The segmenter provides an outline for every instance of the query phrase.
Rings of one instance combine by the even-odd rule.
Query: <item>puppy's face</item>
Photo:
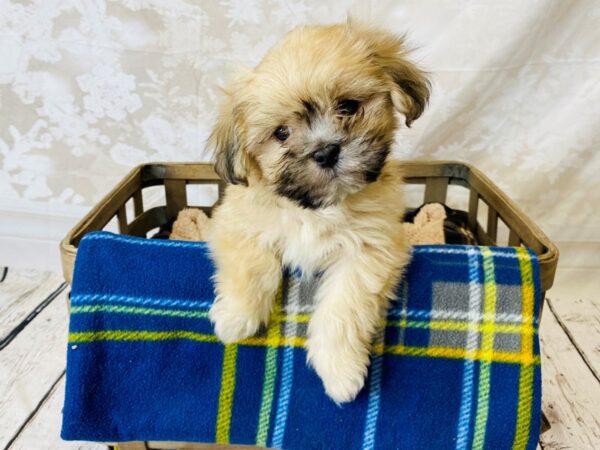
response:
[[[377,179],[389,153],[397,123],[395,111],[403,112],[407,125],[420,116],[429,96],[428,82],[420,71],[405,59],[402,39],[390,34],[349,25],[299,28],[289,33],[282,43],[272,49],[258,66],[233,84],[209,142],[216,153],[216,171],[231,183],[262,183],[305,208],[319,208],[333,205]]]

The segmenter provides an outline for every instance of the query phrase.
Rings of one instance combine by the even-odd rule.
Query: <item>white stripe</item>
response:
[[[202,301],[153,297],[127,296],[123,295],[101,294],[76,294],[71,297],[72,306],[86,304],[120,303],[144,306],[163,306],[189,308],[199,310],[206,310],[211,307],[213,301]]]
[[[282,448],[284,440],[288,413],[293,381],[294,355],[294,347],[286,346],[283,350],[283,356],[280,385],[280,390],[271,443],[271,447],[278,448]],[[292,304],[297,304],[299,295],[299,290],[300,280],[295,278],[290,281],[289,298]],[[284,323],[284,336],[296,336],[298,327],[298,323],[295,321]]]
[[[466,450],[468,443],[468,437],[472,413],[472,402],[473,394],[475,365],[472,360],[465,358],[463,370],[463,375],[461,397],[461,403],[457,428],[456,450]],[[482,297],[481,285],[479,281],[479,266],[477,258],[479,251],[469,252],[469,312],[478,312],[481,310]],[[477,350],[479,337],[478,326],[479,320],[473,320],[474,316],[482,317],[481,313],[469,315],[470,319],[466,345],[466,350]]]
[[[314,305],[310,304],[311,305],[303,305],[298,303],[300,302],[298,302],[294,304],[286,304],[284,308],[284,312],[287,314],[296,314],[311,313],[314,309]]]
[[[123,236],[107,232],[96,232],[85,235],[82,241],[95,240],[109,240],[137,245],[147,245],[167,247],[200,248],[207,248],[207,243],[203,241],[180,241],[174,240],[152,239],[130,236]]]
[[[507,313],[497,313],[493,315],[485,314],[481,312],[473,311],[435,310],[403,310],[395,308],[388,311],[388,319],[412,319],[435,320],[451,320],[467,322],[480,322],[484,320],[492,320],[496,323],[521,324],[533,320],[536,325],[539,319],[529,316],[523,316],[519,314]],[[314,305],[286,305],[283,311],[287,314],[308,314],[312,313],[314,309]]]
[[[284,309],[286,312],[291,311],[298,311],[304,309],[300,303],[300,294],[299,296],[301,280],[298,278],[294,277],[288,280],[289,285],[286,302]]]
[[[377,431],[377,423],[379,414],[381,395],[382,370],[383,354],[375,354],[372,358],[370,373],[369,391],[368,398],[368,403],[365,421],[365,427],[363,435],[363,439],[362,450],[373,450],[375,447]],[[380,329],[377,334],[375,341],[377,343],[384,344],[385,329]]]
[[[426,310],[409,310],[405,312],[396,308],[388,312],[388,317],[396,319],[406,317],[410,319],[441,320],[452,320],[468,322],[476,322],[486,320],[494,321],[498,323],[511,323],[520,324],[532,320],[532,316],[523,316],[519,314],[506,313],[490,314],[486,314],[482,312],[472,311],[435,310],[430,311]]]

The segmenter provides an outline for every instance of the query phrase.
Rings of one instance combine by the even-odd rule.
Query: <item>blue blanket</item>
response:
[[[62,435],[67,440],[111,441],[164,440],[247,444],[288,449],[508,449],[535,448],[539,433],[540,411],[540,362],[537,331],[540,296],[538,265],[534,253],[525,249],[460,246],[418,246],[413,249],[412,262],[388,314],[387,323],[374,344],[368,383],[355,401],[339,407],[326,396],[319,379],[307,363],[303,347],[315,281],[287,276],[269,328],[239,344],[223,345],[216,339],[206,314],[214,298],[210,279],[213,269],[205,243],[149,240],[100,232],[87,235],[79,245],[72,288],[66,391]]]

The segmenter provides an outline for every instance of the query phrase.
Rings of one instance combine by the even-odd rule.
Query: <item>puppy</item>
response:
[[[291,31],[280,44],[271,49],[257,67],[231,84],[208,144],[216,154],[216,172],[229,183],[223,203],[215,210],[208,239],[217,269],[215,276],[217,299],[209,314],[219,338],[227,344],[253,335],[268,320],[281,279],[282,264],[306,271],[323,273],[316,295],[317,305],[308,325],[307,358],[322,380],[327,394],[337,403],[352,401],[363,386],[368,367],[371,345],[403,269],[409,258],[401,223],[403,212],[402,181],[398,166],[387,161],[398,123],[396,111],[403,113],[407,127],[422,114],[429,97],[429,84],[423,73],[407,59],[402,37],[350,23],[341,25],[302,27]]]

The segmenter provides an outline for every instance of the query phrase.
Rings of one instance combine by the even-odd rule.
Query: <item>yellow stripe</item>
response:
[[[153,331],[108,330],[101,330],[103,331],[79,332],[73,332],[69,334],[69,343],[87,343],[101,341],[158,341],[178,339],[187,339],[200,342],[218,343],[219,341],[217,337],[213,335],[202,334],[184,330],[162,331],[161,332]]]
[[[401,320],[389,320],[383,323],[388,327],[394,327],[441,330],[444,331],[467,331],[474,326],[475,331],[481,332],[487,329],[489,332],[490,322],[494,321],[495,314],[493,314],[487,317],[488,324],[483,323],[474,324],[474,323],[450,320],[426,320],[420,321],[403,319]],[[521,334],[526,332],[521,324],[497,323],[491,323],[495,333],[517,333]],[[310,314],[290,314],[288,315],[279,315],[279,319],[287,322],[292,321],[299,323],[307,323],[310,318]],[[484,316],[484,321],[487,319]]]
[[[481,346],[483,351],[492,351],[494,346],[494,333],[499,324],[494,323],[496,308],[496,286],[494,270],[494,264],[491,249],[483,247],[481,251],[484,258],[484,304],[483,323],[481,324],[482,338]],[[516,328],[521,331],[520,327]]]
[[[208,313],[204,311],[173,310],[165,309],[133,307],[109,305],[87,305],[72,307],[70,311],[72,314],[101,312],[138,314],[147,315],[168,316],[192,318],[207,318]],[[475,331],[482,332],[487,325],[450,320],[434,320],[430,321],[426,320],[421,321],[401,319],[403,320],[391,320],[384,322],[386,327],[397,327],[406,328],[429,329],[447,331],[467,331],[472,327]],[[522,325],[503,323],[495,323],[494,328],[496,333],[516,333],[521,334],[529,332],[536,332],[530,326],[526,331]],[[287,322],[308,323],[310,318],[310,314],[294,314],[284,315],[279,313],[272,315],[272,321]]]
[[[471,329],[478,332],[490,331],[490,323],[473,323],[447,320],[441,321],[410,321],[403,319],[404,320],[392,321],[388,321],[386,326],[396,326],[404,328],[418,328],[448,331],[468,331]],[[502,323],[491,323],[491,325],[496,333],[516,333],[520,334],[524,332],[522,325]]]
[[[255,337],[247,338],[239,342],[240,345],[257,346],[269,346],[276,347],[280,346],[297,347],[303,347],[307,338],[299,337],[291,337],[281,336],[279,337],[273,338]]]
[[[500,363],[523,364],[524,359],[522,354],[498,351],[493,351],[485,352],[481,350],[468,350],[459,348],[443,347],[409,347],[400,345],[385,346],[383,352],[387,354],[421,357],[431,357],[455,359],[469,359],[481,361],[488,361]],[[382,353],[382,349],[376,347],[374,352],[378,354]],[[534,358],[534,364],[539,364],[540,360],[539,356]]]
[[[455,359],[462,359],[467,358],[475,360],[484,360],[503,363],[526,364],[539,364],[540,360],[539,356],[532,357],[528,356],[524,360],[524,354],[498,351],[485,352],[478,350],[468,350],[460,348],[442,347],[412,347],[401,345],[388,345],[384,347],[376,345],[373,351],[378,354],[385,353],[395,355],[403,355],[421,357],[437,357]],[[187,339],[199,342],[218,343],[218,339],[212,335],[202,334],[183,330],[166,332],[108,330],[107,331],[70,333],[69,338],[69,344],[79,344],[103,341],[160,341],[178,339]],[[299,337],[280,337],[274,338],[254,337],[240,341],[238,345],[253,346],[267,346],[280,347],[284,346],[303,347],[307,338]]]
[[[224,350],[221,386],[219,400],[216,429],[216,444],[228,444],[230,439],[230,431],[233,403],[235,387],[236,360],[237,358],[237,344],[226,344]]]
[[[279,314],[279,316],[280,320],[288,322],[307,323],[309,322],[310,318],[310,314]]]
[[[513,449],[525,449],[529,438],[531,419],[531,410],[533,394],[533,382],[534,374],[533,363],[535,363],[536,358],[533,352],[533,340],[531,336],[533,333],[533,324],[531,318],[534,312],[534,287],[531,260],[527,250],[519,247],[517,251],[520,256],[528,255],[529,259],[523,257],[519,259],[520,263],[522,282],[522,313],[524,317],[524,326],[521,338],[521,351],[524,357],[527,361],[522,363],[519,379],[519,396],[515,437],[513,443]]]
[[[496,305],[496,290],[493,255],[490,249],[483,247],[481,251],[483,258],[484,280],[484,303],[483,326],[481,340],[481,354],[485,357],[480,360],[477,405],[472,448],[476,450],[482,450],[484,446],[489,410],[489,398],[491,379],[491,368],[492,356],[494,349],[494,321]]]

